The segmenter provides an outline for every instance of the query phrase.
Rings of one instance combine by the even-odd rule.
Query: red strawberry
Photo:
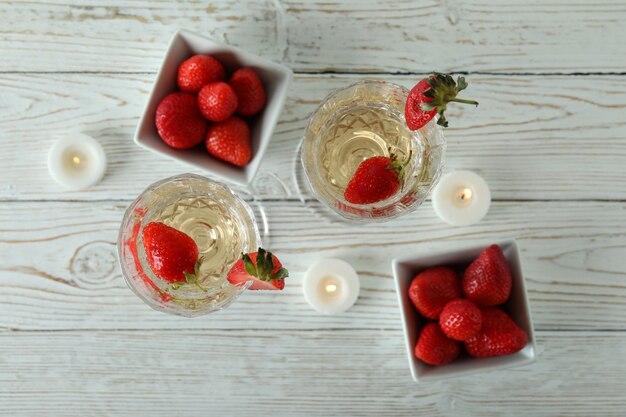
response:
[[[458,357],[461,351],[460,344],[456,341],[447,337],[440,328],[438,324],[432,322],[425,325],[420,334],[415,349],[415,356],[424,362],[431,365],[444,365],[451,362]]]
[[[412,130],[418,130],[427,124],[438,113],[440,117],[437,123],[442,126],[447,127],[448,123],[444,115],[448,102],[455,102],[478,105],[476,101],[457,98],[458,93],[466,88],[468,85],[463,76],[458,76],[456,83],[450,74],[433,73],[431,76],[418,82],[411,90],[408,95],[405,107],[405,117],[408,127]]]
[[[140,223],[135,223],[132,230],[132,235],[125,243],[133,259],[135,268],[140,279],[144,282],[146,286],[160,296],[160,297],[163,302],[167,302],[173,300],[170,294],[160,289],[150,278],[144,271],[139,255],[137,245],[137,241],[141,225]],[[135,209],[136,212],[141,212],[141,209]],[[141,213],[142,216],[145,213]]]
[[[497,245],[492,245],[483,251],[475,261],[466,269],[462,279],[462,286],[465,297],[481,307],[489,307],[501,304],[508,300],[512,286],[512,277],[509,267],[500,247]]]
[[[435,320],[439,319],[440,314],[446,304],[455,299],[460,298],[461,294],[460,282],[455,271],[447,267],[440,266],[430,268],[423,271],[416,276],[411,283],[409,289],[409,297],[421,315],[429,319]]]
[[[519,351],[525,347],[528,341],[526,333],[503,311],[499,308],[494,307],[481,309],[482,317],[482,327],[478,334],[464,342],[464,346],[469,355],[479,358],[484,358],[503,355],[508,355]]]
[[[205,55],[195,55],[183,62],[178,68],[177,81],[181,91],[193,93],[198,93],[204,85],[218,81],[223,81],[225,78],[225,71],[223,65],[216,59],[211,56]]]
[[[369,158],[363,161],[359,166],[348,184],[344,193],[344,197],[349,203],[356,204],[369,204],[384,200],[394,195],[398,190],[404,178],[406,167],[410,161],[410,157],[404,162],[399,162],[393,154],[391,157],[379,156]]]
[[[236,262],[229,272],[227,276],[228,281],[234,285],[242,285],[248,281],[253,280],[250,290],[282,290],[284,287],[284,279],[288,277],[288,273],[287,269],[283,268],[281,262],[271,252],[267,252],[260,247],[257,252],[246,254],[242,254],[242,258]]]
[[[143,244],[146,254],[148,263],[156,276],[169,282],[187,282],[194,283],[197,278],[197,274],[201,261],[198,261],[198,249],[196,244],[190,236],[161,222],[151,222],[144,227],[142,234]]]
[[[229,83],[234,90],[238,98],[238,106],[236,112],[240,115],[247,117],[255,115],[264,107],[266,100],[266,94],[262,83],[256,72],[251,68],[241,68],[233,73]]]
[[[209,121],[220,122],[225,120],[232,116],[237,108],[238,104],[237,97],[233,89],[227,84],[223,82],[216,82],[204,85],[197,96],[198,106],[202,115]]]
[[[179,149],[186,149],[191,148],[199,144],[203,140],[206,129],[206,123],[201,115],[197,106],[196,99],[193,95],[186,93],[174,93],[165,97],[160,103],[156,110],[155,121],[158,133],[165,143],[174,148]]]
[[[240,167],[244,166],[251,160],[252,152],[249,129],[245,121],[237,117],[233,117],[225,121],[211,125],[208,130],[206,138],[206,147],[209,153],[215,157]]]
[[[470,301],[463,299],[456,299],[446,304],[440,315],[439,321],[442,331],[449,337],[455,340],[464,341],[476,335],[481,328],[482,322],[481,313],[478,307]]]

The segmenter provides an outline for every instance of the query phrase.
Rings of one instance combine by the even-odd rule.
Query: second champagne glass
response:
[[[385,221],[414,210],[425,200],[441,174],[444,158],[446,141],[435,119],[421,129],[412,132],[407,126],[404,115],[405,104],[409,91],[404,87],[383,81],[365,80],[336,91],[327,96],[311,116],[301,148],[301,161],[311,190],[321,202],[346,219],[359,221]],[[373,204],[359,205],[348,202],[344,197],[346,187],[358,167],[364,160],[376,156],[390,156],[391,152],[401,159],[408,160],[408,169],[401,188],[396,194],[385,200]]]

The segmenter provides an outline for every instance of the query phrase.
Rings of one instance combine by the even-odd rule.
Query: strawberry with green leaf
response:
[[[125,244],[133,258],[135,268],[137,272],[137,276],[144,282],[147,287],[159,295],[159,296],[164,303],[172,300],[172,296],[168,293],[160,289],[150,278],[145,272],[138,253],[137,245],[141,224],[137,222],[133,227],[131,236],[125,243]],[[134,211],[139,215],[143,216],[145,213],[145,209],[135,209]]]
[[[143,227],[142,239],[148,263],[155,275],[159,278],[171,283],[174,289],[180,288],[183,283],[187,283],[195,285],[205,291],[198,283],[199,271],[202,261],[199,257],[198,247],[193,239],[188,235],[161,222],[152,222]]]
[[[405,117],[408,127],[412,130],[417,130],[423,127],[434,118],[436,114],[439,114],[438,124],[444,127],[448,127],[448,122],[444,114],[449,102],[455,102],[479,106],[477,101],[458,98],[459,92],[467,88],[468,84],[463,76],[458,76],[456,83],[452,76],[448,74],[434,73],[430,76],[422,80],[413,87],[409,93],[405,107]]]
[[[281,263],[275,255],[259,247],[257,252],[246,254],[242,253],[242,257],[235,264],[228,273],[227,278],[230,283],[234,285],[243,285],[249,281],[253,281],[252,285],[248,288],[251,290],[282,290],[284,287],[284,279],[288,277],[288,273],[287,269],[283,268]]]
[[[390,157],[378,156],[366,159],[359,166],[348,184],[344,193],[344,198],[349,202],[353,204],[369,204],[384,200],[392,196],[400,189],[405,176],[406,169],[410,161],[410,156],[404,161],[399,160],[396,155],[391,154]]]

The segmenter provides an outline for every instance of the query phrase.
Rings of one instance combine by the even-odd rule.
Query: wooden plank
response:
[[[333,416],[348,415],[371,416],[516,416],[591,416],[622,417],[626,410],[625,381],[626,334],[619,332],[538,332],[539,360],[532,365],[440,382],[417,384],[411,382],[401,332],[374,329],[334,331],[290,331],[116,332],[0,333],[0,385],[11,390],[0,390],[0,412],[13,417],[43,415],[51,417],[147,415],[157,417],[208,415],[233,416]]]
[[[589,0],[558,0],[547,3],[539,0],[503,2],[496,0],[431,1],[418,4],[404,0],[387,1],[367,0],[356,3],[292,1],[217,0],[207,3],[188,0],[173,2],[150,0],[103,2],[88,5],[78,0],[0,2],[0,13],[3,19],[0,71],[156,71],[171,35],[179,28],[192,30],[286,64],[298,71],[428,72],[434,69],[445,71],[536,72],[622,71],[626,65],[626,46],[617,40],[625,36],[623,22],[626,17],[626,4],[620,0],[607,0],[600,3]]]
[[[451,127],[445,131],[449,139],[447,169],[470,169],[478,172],[488,180],[494,199],[626,199],[626,128],[625,111],[626,78],[614,76],[572,77],[561,76],[543,77],[471,76],[469,93],[481,103],[478,109],[455,106],[450,109]],[[3,91],[0,107],[4,115],[0,125],[0,200],[38,199],[133,199],[149,184],[162,178],[190,170],[186,166],[154,155],[134,145],[132,137],[152,82],[151,75],[56,74],[46,75],[5,74],[0,76],[0,87]],[[358,76],[298,76],[294,80],[286,106],[263,164],[254,194],[262,198],[295,198],[294,173],[295,153],[310,114],[328,92],[363,78]],[[83,131],[101,140],[109,159],[109,167],[103,182],[91,189],[80,192],[68,192],[53,182],[46,168],[46,153],[55,139],[74,130]],[[415,82],[415,77],[389,76],[387,80],[409,86]]]
[[[186,320],[150,310],[125,285],[116,262],[115,247],[118,229],[126,204],[105,202],[63,203],[3,203],[0,209],[0,328],[32,330],[101,329],[306,329],[363,328],[399,330],[401,326],[390,263],[394,257],[480,242],[486,245],[512,236],[520,242],[534,321],[537,329],[626,329],[626,260],[623,255],[626,244],[626,226],[623,221],[624,203],[572,202],[496,202],[481,224],[464,228],[451,228],[439,221],[428,204],[411,214],[389,223],[361,226],[328,221],[319,215],[319,205],[280,201],[263,203],[272,235],[264,244],[279,254],[292,274],[283,293],[249,292],[228,309],[200,319]],[[323,257],[339,257],[353,264],[359,273],[362,287],[361,296],[355,307],[344,315],[328,317],[313,312],[303,299],[301,287],[303,274],[313,261]]]

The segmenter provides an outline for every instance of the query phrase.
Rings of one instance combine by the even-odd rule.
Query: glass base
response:
[[[271,215],[270,211],[267,205],[267,200],[284,200],[289,198],[291,194],[287,185],[274,173],[259,171],[252,182],[247,186],[235,185],[231,187],[250,207],[255,217],[263,248],[271,250],[271,235],[270,231]]]
[[[271,243],[270,224],[267,213],[262,201],[253,196],[255,195],[250,196],[249,192],[241,192],[238,190],[238,194],[246,201],[253,213],[256,221],[260,238],[260,245],[266,249],[271,249]]]

